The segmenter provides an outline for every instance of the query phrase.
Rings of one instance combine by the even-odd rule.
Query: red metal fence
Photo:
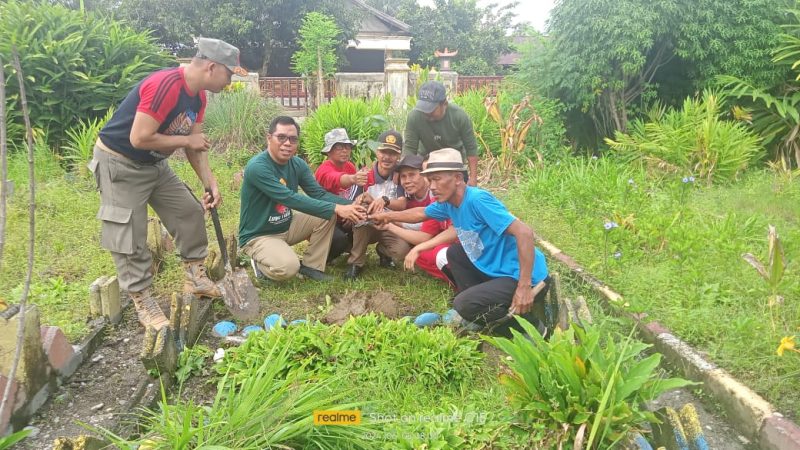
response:
[[[486,89],[489,96],[496,96],[500,88],[504,76],[463,76],[459,75],[457,83],[457,95],[469,90]]]
[[[311,99],[309,91],[303,78],[299,77],[263,77],[258,80],[262,96],[275,101],[287,109],[308,109],[308,103]],[[486,89],[488,96],[496,96],[500,88],[504,76],[459,76],[457,84],[457,95],[469,90]],[[325,84],[325,101],[329,102],[336,94],[335,79],[326,79]]]
[[[259,85],[262,96],[277,102],[285,108],[290,109],[303,109],[307,108],[307,101],[310,101],[310,94],[303,78],[299,77],[263,77],[259,79]],[[332,78],[325,80],[325,100],[329,101],[336,95],[335,90],[335,82]]]

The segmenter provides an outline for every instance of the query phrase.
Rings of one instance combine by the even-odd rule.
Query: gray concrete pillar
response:
[[[410,69],[407,58],[386,58],[384,68],[386,92],[391,94],[391,105],[393,110],[401,110],[405,108],[406,100],[409,95],[409,77]]]

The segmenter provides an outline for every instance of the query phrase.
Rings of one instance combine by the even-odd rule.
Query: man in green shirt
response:
[[[465,111],[456,105],[448,103],[444,85],[436,81],[428,81],[421,86],[418,93],[418,99],[415,107],[408,115],[404,139],[403,155],[416,154],[426,157],[430,152],[444,148],[453,148],[460,151],[463,159],[467,161],[469,171],[468,182],[469,186],[477,186],[478,147],[471,119]]]
[[[245,168],[241,192],[239,235],[239,245],[243,252],[251,257],[257,277],[261,274],[271,280],[286,280],[298,274],[319,281],[327,281],[331,279],[324,271],[337,216],[353,222],[364,220],[366,216],[365,208],[345,198],[329,193],[319,185],[306,162],[296,156],[299,137],[299,127],[292,117],[278,116],[271,122],[268,133],[268,148],[250,160]],[[310,240],[301,262],[291,246],[306,240]],[[298,194],[298,187],[302,188],[306,195]]]

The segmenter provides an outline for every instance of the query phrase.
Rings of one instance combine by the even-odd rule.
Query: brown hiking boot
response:
[[[186,278],[183,289],[184,293],[190,293],[199,296],[204,296],[214,298],[219,298],[222,296],[218,287],[208,278],[205,265],[203,260],[195,260],[193,261],[184,261],[184,268],[186,272]]]
[[[152,296],[149,288],[139,292],[128,292],[135,306],[138,318],[141,324],[146,328],[151,326],[157,330],[169,325],[169,321],[155,300]]]

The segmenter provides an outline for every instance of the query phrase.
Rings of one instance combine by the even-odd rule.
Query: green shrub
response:
[[[501,147],[500,140],[500,129],[498,124],[489,117],[484,101],[488,95],[486,90],[480,89],[471,89],[452,98],[452,102],[459,106],[466,111],[473,123],[473,127],[479,144],[479,153],[484,156],[488,150],[492,154],[498,153]],[[502,99],[502,93],[497,96]],[[504,106],[501,99],[501,110],[503,105]]]
[[[629,134],[616,132],[615,140],[606,139],[607,143],[627,160],[655,160],[660,166],[670,168],[675,172],[688,173],[711,182],[729,182],[737,178],[742,171],[758,160],[763,153],[759,138],[748,130],[744,124],[720,119],[722,100],[719,95],[705,90],[701,99],[686,98],[681,110],[672,109],[648,123],[638,120],[631,123]]]
[[[70,170],[83,176],[88,174],[88,169],[85,165],[93,158],[93,149],[99,133],[112,116],[114,111],[113,107],[109,109],[104,117],[84,120],[80,120],[79,123],[66,131],[68,140],[62,147],[62,157],[67,163]]]
[[[229,366],[218,369],[239,380],[263,361],[263,353],[274,346],[291,346],[289,370],[300,370],[311,373],[330,375],[338,373],[354,377],[358,383],[372,381],[384,386],[397,386],[415,381],[427,386],[444,386],[452,383],[457,385],[467,382],[471,379],[473,368],[483,358],[474,341],[457,338],[449,328],[420,329],[407,321],[380,320],[375,314],[350,319],[340,327],[330,326],[319,323],[305,324],[253,335],[240,347],[230,352],[225,361],[230,361]]]
[[[562,116],[563,106],[559,101],[535,96],[529,98],[529,107],[522,110],[519,116],[519,121],[523,122],[535,114],[541,118],[541,123],[534,120],[526,137],[526,145],[523,154],[525,158],[536,160],[540,154],[547,161],[559,160],[563,157],[565,144],[565,128]],[[485,89],[467,91],[454,97],[452,101],[465,110],[473,121],[473,125],[479,144],[479,150],[482,155],[488,150],[495,156],[499,155],[502,147],[501,142],[500,125],[489,116],[485,104],[487,93]],[[524,93],[511,90],[498,92],[497,98],[502,116],[507,117],[511,109],[525,97]]]
[[[223,449],[306,448],[333,449],[367,449],[374,445],[363,439],[372,430],[366,425],[334,426],[314,426],[313,413],[318,410],[349,410],[359,405],[341,401],[351,391],[336,378],[323,378],[296,371],[286,377],[286,369],[290,364],[290,346],[273,345],[264,349],[260,360],[237,385],[230,383],[227,375],[223,375],[218,383],[216,396],[210,406],[195,404],[192,400],[170,405],[163,390],[159,410],[141,413],[140,421],[145,430],[139,440],[125,440],[105,430],[98,430],[120,448],[162,449]]]
[[[270,123],[274,117],[280,114],[280,107],[275,103],[265,99],[256,92],[233,84],[230,89],[211,97],[207,106],[204,122],[204,130],[209,139],[214,143],[216,148],[224,151],[245,148],[251,151],[257,151],[265,147],[268,128]]]
[[[584,330],[575,325],[565,331],[557,330],[549,341],[544,340],[530,323],[519,319],[528,336],[524,336],[514,329],[512,339],[490,337],[488,341],[512,357],[507,364],[512,373],[503,373],[499,379],[506,390],[508,400],[524,422],[550,432],[553,437],[552,449],[574,441],[580,429],[587,449],[612,448],[630,437],[629,432],[641,431],[645,423],[655,421],[654,414],[641,406],[667,390],[694,384],[678,378],[661,379],[657,370],[662,355],[656,353],[646,357],[640,354],[650,346],[633,340],[629,337],[621,343],[616,342],[612,335],[604,336],[595,328]]]
[[[390,98],[388,96],[383,98],[369,100],[353,99],[345,97],[336,97],[329,103],[321,106],[303,122],[300,144],[301,151],[311,166],[319,165],[325,158],[320,151],[324,146],[324,134],[335,128],[344,128],[347,132],[350,139],[358,141],[353,150],[352,159],[356,166],[362,166],[374,159],[373,150],[376,146],[375,141],[382,132],[388,129],[388,114]]]
[[[0,29],[0,51],[7,74],[13,74],[11,63],[12,46],[17,47],[26,81],[26,93],[33,126],[47,133],[50,139],[49,144],[57,146],[66,136],[66,131],[78,120],[92,120],[102,116],[110,106],[122,100],[132,86],[153,70],[174,61],[158,47],[148,33],[136,31],[124,24],[90,12],[85,13],[47,2],[10,0],[0,3],[0,15],[3,19],[3,25]],[[8,76],[9,121],[16,125],[9,128],[9,140],[24,139],[19,101],[19,87],[16,76]]]

